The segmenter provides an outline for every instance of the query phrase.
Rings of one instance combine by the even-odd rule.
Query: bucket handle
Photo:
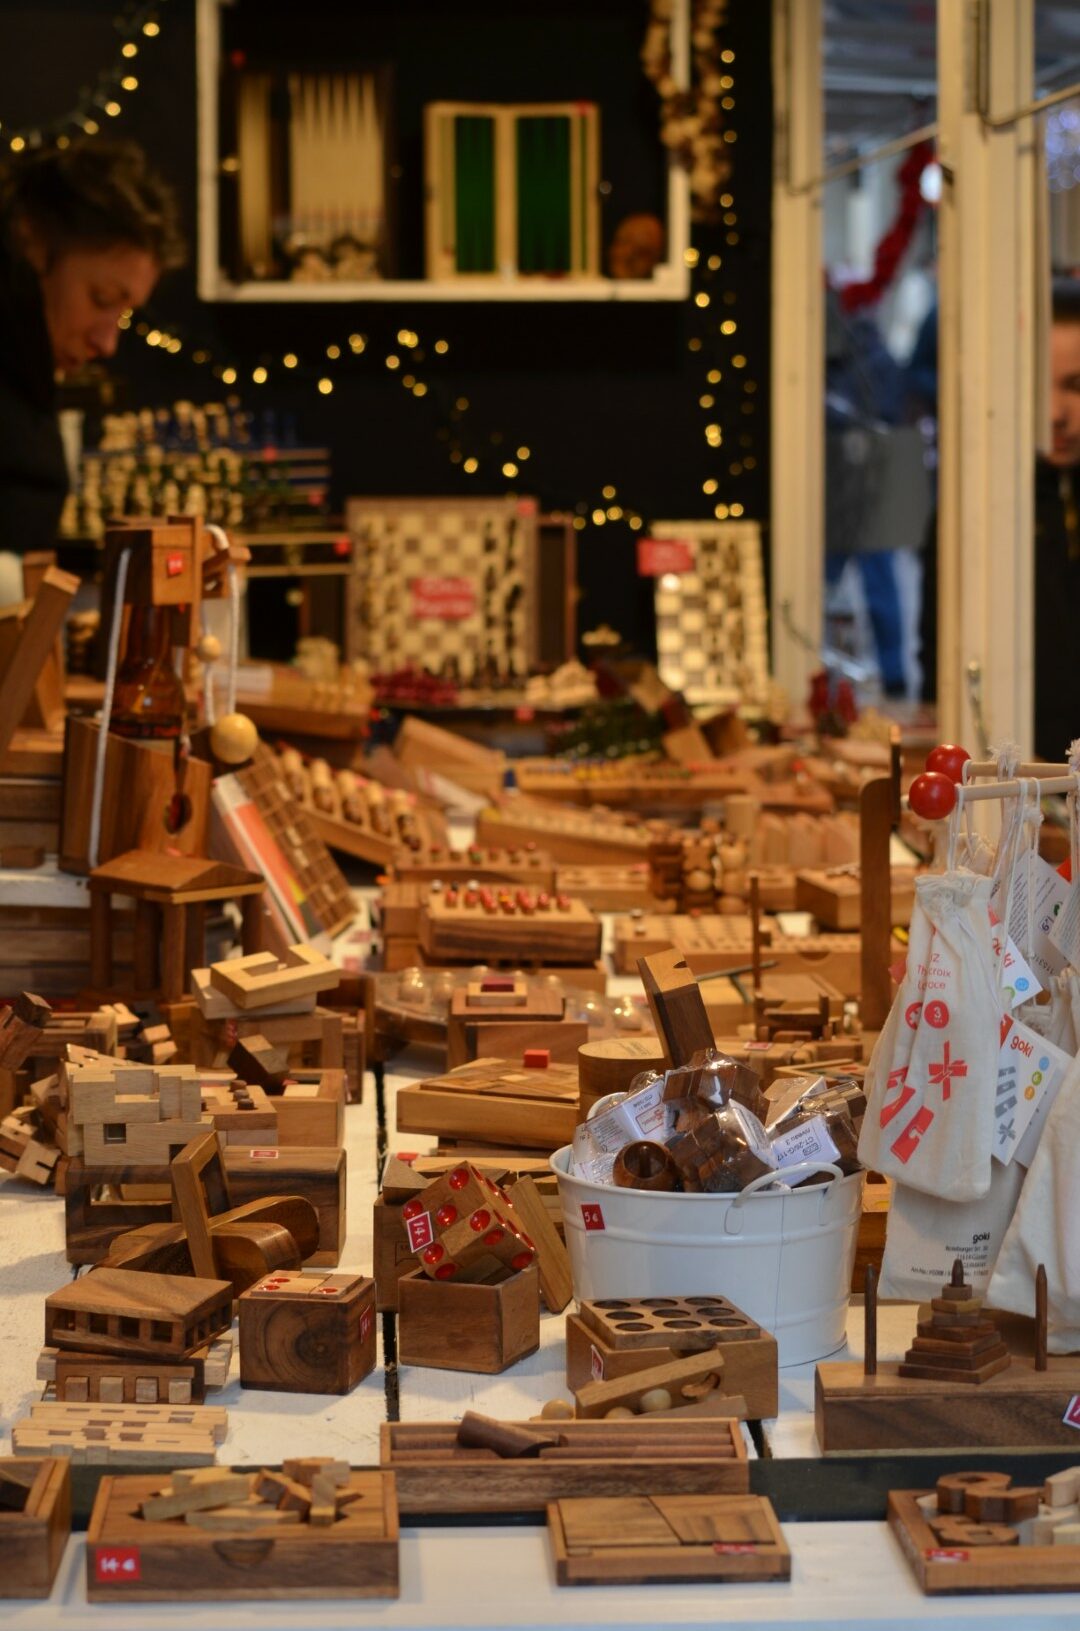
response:
[[[733,1197],[725,1217],[725,1233],[738,1234],[742,1232],[742,1204],[747,1197],[769,1185],[775,1185],[785,1193],[790,1193],[793,1187],[791,1180],[799,1181],[816,1172],[827,1172],[837,1180],[843,1176],[841,1169],[831,1162],[819,1161],[805,1161],[761,1174]]]

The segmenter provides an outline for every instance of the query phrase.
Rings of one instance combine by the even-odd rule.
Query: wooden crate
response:
[[[305,1524],[284,1527],[272,1535],[216,1534],[187,1525],[182,1519],[151,1521],[139,1516],[140,1503],[160,1488],[161,1476],[103,1477],[99,1486],[87,1534],[87,1598],[92,1602],[113,1602],[372,1597],[397,1597],[399,1590],[399,1536],[397,1502],[393,1477],[376,1471],[353,1470],[346,1488],[357,1493],[358,1503],[348,1505],[336,1522],[324,1528]]]
[[[506,1460],[489,1451],[464,1449],[457,1444],[457,1422],[387,1423],[381,1427],[380,1464],[397,1475],[399,1503],[404,1514],[488,1512],[522,1513],[542,1511],[548,1501],[575,1496],[603,1496],[612,1492],[644,1495],[746,1493],[749,1489],[749,1463],[739,1423],[726,1419],[693,1418],[667,1424],[651,1417],[632,1422],[560,1421],[556,1428],[567,1444],[556,1452],[543,1451],[539,1456]]]
[[[544,1069],[524,1068],[514,1062],[483,1057],[444,1075],[401,1087],[397,1095],[397,1127],[400,1132],[427,1133],[446,1138],[470,1140],[553,1151],[572,1139],[578,1116],[577,1068],[573,1065],[552,1063]]]
[[[271,1102],[277,1114],[278,1143],[283,1146],[327,1148],[343,1145],[346,1074],[342,1069],[308,1070],[301,1068],[291,1072],[282,1090],[271,1095]]]
[[[436,1280],[419,1270],[405,1274],[398,1283],[397,1359],[399,1364],[484,1374],[499,1374],[539,1347],[539,1282],[536,1264],[514,1273],[497,1264],[489,1277],[472,1279],[463,1275],[451,1281]]]
[[[654,1495],[558,1499],[547,1505],[548,1532],[558,1585],[639,1585],[665,1582],[789,1580],[792,1558],[770,1502],[766,1497],[747,1495]]]
[[[49,1598],[71,1529],[71,1484],[70,1461],[64,1457],[47,1456],[37,1459],[22,1457],[0,1457],[0,1598]]]

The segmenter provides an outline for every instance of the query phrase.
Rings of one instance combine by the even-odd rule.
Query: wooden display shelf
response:
[[[567,1442],[559,1451],[508,1460],[491,1451],[466,1449],[457,1444],[457,1422],[387,1423],[381,1427],[380,1463],[385,1470],[396,1472],[399,1504],[404,1514],[487,1512],[541,1512],[548,1501],[576,1496],[706,1494],[746,1494],[749,1489],[749,1461],[738,1422],[696,1417],[666,1424],[656,1418],[614,1422],[566,1421],[551,1424]]]

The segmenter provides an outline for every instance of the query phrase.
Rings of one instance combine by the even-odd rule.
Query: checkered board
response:
[[[499,672],[524,677],[536,660],[538,636],[537,556],[538,506],[534,498],[516,497],[469,500],[368,498],[349,500],[346,520],[354,541],[354,576],[349,581],[347,656],[366,659],[376,673],[392,672],[406,666],[453,675],[468,683],[491,661]]]
[[[759,523],[749,521],[655,522],[650,529],[654,538],[686,541],[694,558],[693,570],[657,577],[655,591],[658,669],[665,684],[684,693],[688,701],[721,703],[763,700],[768,678],[767,623]]]

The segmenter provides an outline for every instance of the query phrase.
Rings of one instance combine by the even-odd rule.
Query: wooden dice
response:
[[[466,1161],[433,1181],[402,1208],[402,1219],[410,1246],[422,1271],[433,1280],[453,1280],[491,1258],[511,1272],[520,1272],[534,1263],[535,1244],[517,1219],[509,1196],[492,1180]]]
[[[292,1392],[346,1394],[373,1369],[376,1357],[374,1280],[363,1276],[282,1271],[270,1274],[242,1295],[239,1302],[240,1379],[242,1386]]]

